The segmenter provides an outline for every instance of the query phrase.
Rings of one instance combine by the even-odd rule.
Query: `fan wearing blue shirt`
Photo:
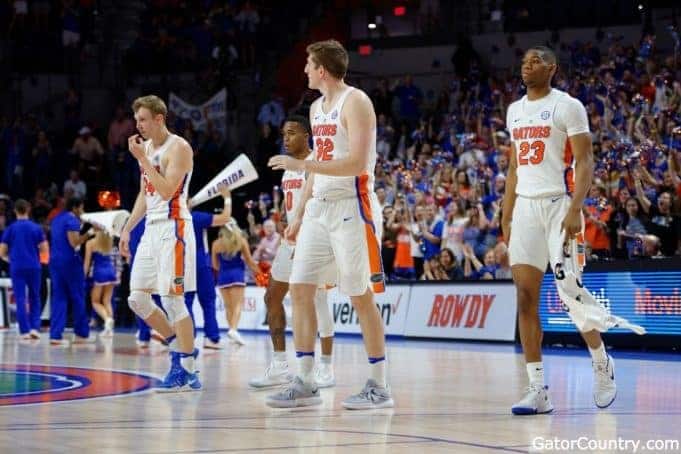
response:
[[[80,233],[81,229],[80,217],[83,212],[83,200],[74,196],[67,201],[65,209],[52,220],[51,225],[50,261],[49,266],[52,288],[50,314],[50,340],[52,345],[69,345],[61,338],[66,324],[67,304],[71,304],[73,309],[74,343],[88,343],[94,341],[89,336],[89,315],[86,310],[85,299],[85,276],[83,268],[83,261],[77,249],[92,237],[87,232],[87,223],[83,228],[84,233]]]
[[[40,339],[41,287],[41,276],[40,253],[47,253],[48,245],[43,230],[39,225],[29,219],[31,206],[26,200],[20,199],[15,202],[14,210],[17,220],[4,231],[0,243],[0,258],[10,263],[10,275],[16,303],[16,311],[19,333],[23,340]],[[28,287],[28,313],[26,301]]]
[[[185,293],[185,302],[193,319],[193,313],[192,308],[195,295],[197,295],[203,312],[205,338],[204,343],[204,348],[215,349],[221,349],[220,338],[215,305],[216,299],[215,282],[208,252],[207,229],[211,227],[225,225],[231,217],[231,197],[229,189],[223,187],[220,192],[224,200],[224,207],[221,213],[214,215],[206,212],[196,211],[191,212],[196,241],[197,291]],[[191,201],[187,204],[191,206]]]

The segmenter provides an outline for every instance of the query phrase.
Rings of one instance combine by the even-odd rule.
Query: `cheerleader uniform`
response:
[[[217,288],[224,288],[238,286],[245,286],[245,264],[241,256],[241,252],[238,252],[234,255],[230,256],[226,254],[219,254],[218,258],[219,262],[219,269],[217,279]]]
[[[92,277],[94,286],[99,286],[111,284],[118,284],[117,275],[112,254],[104,254],[93,250],[92,257]]]

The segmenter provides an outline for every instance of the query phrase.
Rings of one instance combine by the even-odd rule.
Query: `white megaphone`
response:
[[[258,175],[256,170],[250,160],[245,154],[241,154],[233,161],[228,165],[193,197],[191,199],[191,206],[193,207],[213,198],[220,194],[219,189],[225,186],[229,189],[233,190],[246,184],[258,179]]]
[[[113,236],[120,236],[120,234],[127,221],[130,214],[127,210],[116,210],[112,211],[104,211],[88,213],[82,213],[81,218],[82,222],[87,222],[96,226],[106,231]]]

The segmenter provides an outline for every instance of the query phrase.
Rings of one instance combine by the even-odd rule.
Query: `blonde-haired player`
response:
[[[293,304],[294,341],[298,359],[298,374],[285,390],[268,398],[267,404],[274,407],[294,407],[320,404],[319,390],[314,380],[314,346],[317,327],[313,302],[317,285],[326,266],[336,260],[339,290],[349,296],[358,316],[369,361],[369,378],[361,392],[342,401],[347,409],[361,409],[390,407],[394,405],[386,380],[385,367],[385,339],[382,319],[374,301],[373,292],[384,292],[384,276],[380,259],[380,240],[382,232],[382,213],[373,187],[376,156],[376,117],[371,100],[363,91],[345,84],[344,79],[348,65],[348,53],[335,39],[311,44],[307,49],[308,56],[305,68],[309,88],[321,90],[322,96],[312,104],[310,111],[315,160],[300,160],[284,155],[270,158],[269,165],[275,169],[309,172],[300,206],[284,234],[290,240],[297,240],[290,281]]]
[[[280,243],[272,265],[271,276],[265,296],[269,330],[273,348],[272,361],[265,371],[264,375],[250,380],[249,385],[254,388],[264,388],[288,383],[290,378],[286,350],[285,338],[286,318],[283,301],[288,291],[295,246],[284,239]],[[327,300],[327,292],[325,285],[335,282],[335,264],[331,264],[321,285],[315,292],[314,300],[321,347],[321,358],[314,370],[314,379],[319,388],[335,386],[335,379],[332,363],[332,356],[334,328],[332,315]],[[288,154],[297,159],[307,159],[312,155],[309,147],[310,129],[308,120],[304,117],[293,115],[285,121],[282,128],[283,143]],[[288,221],[293,220],[300,205],[306,178],[305,172],[286,170],[282,176],[281,188],[284,194],[284,210]]]
[[[166,124],[167,108],[163,100],[156,96],[150,95],[135,99],[132,106],[139,134],[130,137],[128,143],[131,154],[137,159],[141,169],[140,191],[128,221],[121,234],[120,241],[121,254],[129,255],[130,232],[142,218],[146,216],[145,230],[137,250],[130,278],[129,306],[141,319],[166,338],[171,347],[171,369],[156,390],[166,392],[201,389],[201,384],[195,369],[195,360],[199,352],[194,347],[194,326],[184,301],[184,293],[196,290],[195,238],[192,223],[192,218],[187,206],[187,194],[193,167],[193,151],[186,140],[169,132]],[[167,317],[152,301],[152,292],[160,295]]]
[[[527,95],[510,105],[507,114],[507,127],[511,134],[513,148],[503,204],[502,226],[505,240],[509,241],[509,251],[513,278],[516,286],[519,311],[519,332],[527,366],[529,385],[523,398],[512,407],[513,414],[528,414],[547,413],[553,410],[544,381],[544,372],[541,353],[542,334],[538,311],[541,285],[548,262],[553,268],[559,292],[573,293],[575,289],[567,288],[568,282],[563,271],[564,261],[563,246],[576,239],[581,242],[583,203],[591,184],[594,168],[591,138],[586,111],[580,101],[561,91],[551,88],[550,82],[557,68],[556,55],[547,47],[533,47],[525,53],[522,64],[522,78],[527,88]],[[593,360],[594,376],[594,401],[599,408],[607,407],[614,401],[616,393],[613,359],[606,353],[599,331],[589,330],[581,333],[587,344]]]

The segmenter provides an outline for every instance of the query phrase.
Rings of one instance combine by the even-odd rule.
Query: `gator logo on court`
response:
[[[156,384],[157,380],[153,377],[135,373],[72,367],[12,364],[0,364],[0,407],[6,406],[68,401],[104,397],[111,397],[141,392],[148,390]]]

